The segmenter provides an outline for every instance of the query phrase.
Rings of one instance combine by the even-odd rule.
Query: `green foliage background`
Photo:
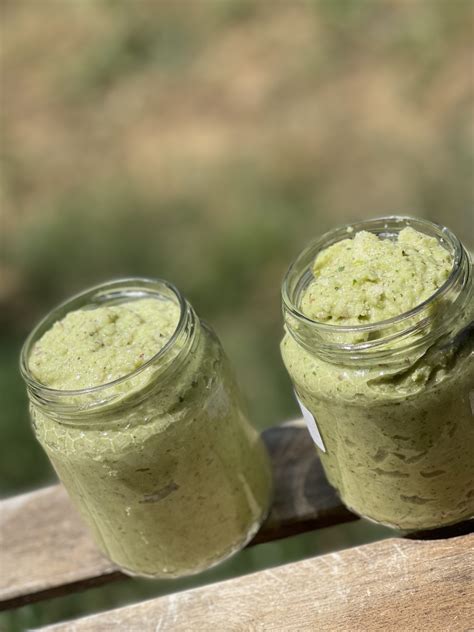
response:
[[[277,348],[282,333],[278,289],[287,266],[309,239],[340,223],[385,214],[401,213],[422,216],[448,225],[473,246],[473,56],[472,43],[474,5],[471,0],[177,0],[2,0],[1,133],[2,181],[0,275],[0,395],[1,399],[0,494],[5,496],[46,484],[54,477],[29,428],[26,399],[16,363],[22,341],[37,319],[55,304],[88,285],[119,276],[140,275],[170,279],[188,296],[200,315],[213,324],[237,370],[256,424],[262,428],[298,414]],[[58,604],[24,609],[4,623],[16,629],[166,590],[130,580],[128,588],[111,586]],[[303,544],[274,545],[270,555],[245,552],[229,568],[229,574],[323,550],[310,536]],[[328,536],[333,546],[377,537],[364,523],[361,530]]]

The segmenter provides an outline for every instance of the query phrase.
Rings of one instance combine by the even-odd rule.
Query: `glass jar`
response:
[[[269,460],[258,433],[249,423],[233,373],[219,341],[211,329],[198,318],[190,304],[173,286],[163,281],[127,279],[98,286],[73,298],[52,311],[34,330],[25,343],[21,356],[21,371],[26,382],[34,430],[73,502],[90,528],[100,549],[127,574],[158,578],[182,576],[198,572],[223,560],[242,548],[255,534],[270,508],[271,478]],[[160,351],[134,372],[107,384],[76,391],[55,390],[38,383],[30,371],[29,358],[34,343],[70,311],[118,304],[143,298],[173,301],[179,306],[179,321],[172,336]]]
[[[282,288],[285,333],[281,346],[282,356],[318,450],[327,478],[349,509],[362,516],[391,527],[410,530],[435,528],[470,518],[474,513],[474,457],[473,391],[474,385],[473,339],[473,274],[470,256],[457,238],[448,229],[427,221],[400,217],[388,217],[342,227],[326,234],[303,251],[287,272]],[[453,266],[449,277],[436,293],[412,310],[385,321],[359,326],[335,326],[309,319],[301,312],[301,297],[313,278],[312,265],[317,254],[340,240],[349,238],[362,229],[393,240],[406,225],[435,238],[452,254]]]

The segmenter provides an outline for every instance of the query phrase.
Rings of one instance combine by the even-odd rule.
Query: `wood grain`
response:
[[[0,610],[63,594],[124,577],[113,564],[100,554],[61,486],[57,485],[2,501],[0,507]],[[275,498],[271,513],[252,544],[263,542],[318,528],[356,519],[342,504],[326,481],[313,444],[302,422],[298,421],[271,428],[262,434],[272,459],[275,484]]]
[[[382,631],[387,632],[452,632],[472,630],[474,625],[473,534],[447,540],[423,541],[392,539],[314,558],[197,589],[175,594],[66,623],[45,627],[42,631],[67,632],[125,630],[129,632],[181,632],[193,630],[201,632],[250,632],[254,631],[297,632],[311,631],[364,632]]]

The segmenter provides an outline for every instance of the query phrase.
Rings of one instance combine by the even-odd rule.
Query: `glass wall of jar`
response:
[[[249,423],[233,373],[219,341],[209,326],[201,321],[185,298],[168,282],[140,279],[125,279],[96,287],[77,296],[52,311],[34,330],[24,345],[21,356],[21,369],[27,387],[34,430],[73,502],[90,528],[101,550],[126,573],[157,578],[188,575],[210,567],[241,549],[255,534],[268,511],[271,491],[270,466],[265,449],[257,432]],[[39,383],[31,371],[30,358],[36,342],[56,323],[75,310],[86,310],[138,301],[145,298],[177,304],[179,315],[174,333],[160,350],[135,371],[111,382],[79,390],[57,390]]]
[[[389,526],[406,530],[429,529],[468,519],[474,514],[474,435],[473,412],[474,367],[473,354],[473,272],[469,254],[457,238],[448,229],[426,221],[400,217],[389,217],[351,225],[329,232],[303,251],[289,270],[283,282],[282,293],[285,333],[281,346],[283,359],[312,430],[326,475],[346,505],[357,514]],[[410,311],[381,322],[356,326],[337,326],[310,319],[301,311],[301,299],[313,277],[312,264],[319,253],[340,240],[350,238],[363,229],[383,238],[395,240],[401,230],[407,226],[436,238],[452,257],[452,270],[447,280],[433,295]]]

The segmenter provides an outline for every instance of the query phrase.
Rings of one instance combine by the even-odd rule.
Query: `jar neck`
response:
[[[116,412],[134,407],[152,394],[155,389],[162,386],[187,362],[191,351],[198,343],[200,335],[200,322],[192,307],[174,286],[165,281],[136,278],[131,278],[100,285],[78,295],[54,309],[35,328],[23,346],[20,362],[20,370],[25,381],[31,405],[59,422],[78,423],[91,423],[97,420],[103,421],[107,416],[113,417]],[[29,357],[34,344],[54,323],[63,318],[69,311],[115,305],[145,298],[154,298],[161,301],[172,301],[179,306],[179,316],[175,330],[164,346],[137,370],[111,382],[79,390],[60,390],[47,387],[36,380],[32,374],[29,365]]]
[[[393,364],[405,362],[408,356],[418,357],[441,338],[452,335],[469,324],[473,317],[473,271],[470,256],[457,237],[446,228],[428,221],[402,217],[387,217],[349,225],[327,233],[303,251],[289,269],[282,285],[283,314],[286,331],[306,351],[330,363],[369,366],[374,363]],[[452,256],[453,266],[448,279],[434,294],[413,309],[387,320],[366,325],[346,326],[331,325],[308,318],[301,310],[301,301],[306,289],[313,279],[312,266],[318,254],[340,240],[349,238],[362,230],[371,232],[382,238],[395,240],[399,232],[408,226],[435,238]]]

